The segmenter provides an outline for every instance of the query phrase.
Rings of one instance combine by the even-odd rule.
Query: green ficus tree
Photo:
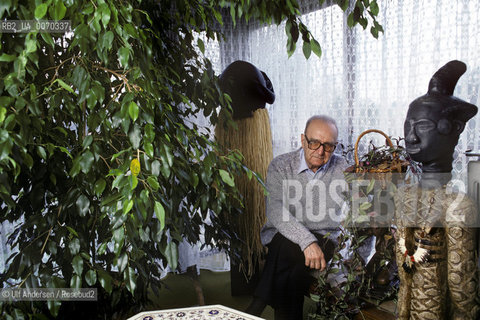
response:
[[[204,43],[195,36],[202,32],[207,38],[220,39],[223,20],[230,13],[231,18],[279,23],[287,19],[300,29],[304,40],[311,44],[312,36],[299,21],[300,12],[296,1],[199,1],[47,0],[6,0],[0,6],[0,20],[70,20],[71,33],[42,32],[0,33],[0,198],[0,220],[16,224],[7,244],[15,249],[7,262],[8,267],[0,277],[1,287],[40,288],[98,288],[98,302],[24,301],[0,303],[0,311],[6,318],[105,318],[122,317],[142,309],[147,301],[150,288],[155,293],[159,287],[159,265],[176,269],[178,258],[177,244],[184,240],[196,244],[203,229],[206,245],[216,246],[235,256],[241,240],[235,235],[234,227],[226,223],[225,215],[242,213],[242,199],[235,187],[234,176],[241,174],[258,177],[242,164],[242,155],[233,150],[221,150],[211,138],[207,128],[200,128],[188,119],[200,112],[216,125],[218,105],[228,108],[229,97],[220,92],[210,61],[197,53],[204,50]],[[295,28],[290,26],[288,32],[295,38]]]

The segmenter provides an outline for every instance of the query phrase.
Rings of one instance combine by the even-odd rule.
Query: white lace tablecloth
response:
[[[164,310],[149,311],[140,313],[128,319],[129,320],[181,320],[254,320],[262,320],[263,318],[256,317],[221,305],[212,305],[208,306],[204,306],[184,308]]]

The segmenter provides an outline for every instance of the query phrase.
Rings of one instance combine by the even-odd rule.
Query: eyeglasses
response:
[[[321,141],[315,140],[310,141],[306,135],[304,135],[305,138],[307,142],[308,148],[312,150],[318,150],[322,145],[323,147],[325,152],[332,152],[334,151],[336,147],[336,143],[334,144],[326,142],[324,143],[319,142]]]

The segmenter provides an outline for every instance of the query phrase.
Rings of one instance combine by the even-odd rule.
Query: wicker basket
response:
[[[369,133],[375,132],[380,134],[384,136],[386,140],[386,143],[389,147],[394,148],[394,146],[390,138],[383,131],[375,129],[370,129],[361,133],[357,139],[354,149],[354,156],[355,164],[354,173],[378,173],[405,172],[408,163],[404,161],[400,160],[399,156],[396,152],[392,153],[392,160],[383,162],[375,167],[365,167],[361,166],[360,161],[358,154],[358,146],[360,141],[362,137]]]

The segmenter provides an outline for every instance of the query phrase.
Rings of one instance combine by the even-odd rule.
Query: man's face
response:
[[[316,142],[325,143],[335,145],[337,141],[337,136],[338,134],[335,126],[327,122],[320,120],[313,120],[309,125],[305,133],[301,135],[302,149],[303,147],[306,162],[309,168],[315,172],[318,168],[327,163],[333,153],[333,149],[331,152],[327,152],[324,145],[320,146],[317,150],[313,150],[308,147],[308,141],[312,144]]]

